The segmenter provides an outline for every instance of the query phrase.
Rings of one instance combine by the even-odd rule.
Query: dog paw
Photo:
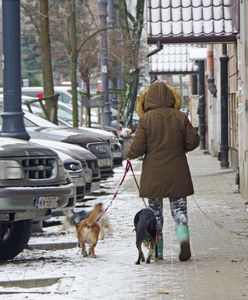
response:
[[[86,251],[82,251],[82,253],[83,257],[87,257],[88,255]]]
[[[136,261],[135,263],[136,265],[140,265],[140,261]]]

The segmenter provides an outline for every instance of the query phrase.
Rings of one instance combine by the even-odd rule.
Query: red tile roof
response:
[[[222,42],[235,41],[238,30],[239,32],[237,17],[239,14],[239,0],[147,0],[148,16],[148,43],[157,43],[159,40],[163,43],[176,43],[187,42],[191,43],[198,42]]]

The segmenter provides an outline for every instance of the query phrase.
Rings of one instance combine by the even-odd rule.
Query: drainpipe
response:
[[[229,167],[228,154],[229,150],[228,141],[228,125],[229,127],[228,120],[228,62],[229,58],[227,55],[227,48],[226,44],[222,44],[222,55],[220,58],[220,70],[221,98],[221,141],[219,157],[221,167]]]
[[[4,65],[3,76],[4,92],[3,111],[1,114],[3,120],[1,136],[8,137],[12,137],[27,140],[30,138],[25,128],[21,103],[21,62],[20,31],[20,0],[2,0],[3,36],[3,45]]]
[[[197,75],[193,74],[191,76],[191,94],[193,95],[197,95],[198,91],[197,93],[198,89],[198,80]]]
[[[199,121],[199,125],[200,143],[200,149],[206,149],[206,137],[205,139],[206,131],[205,111],[205,71],[204,60],[200,60],[198,61],[199,71],[199,85],[198,89],[199,99],[198,109]]]

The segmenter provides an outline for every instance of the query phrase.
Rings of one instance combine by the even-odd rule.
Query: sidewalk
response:
[[[188,209],[192,251],[192,260],[183,263],[178,261],[178,247],[175,236],[174,222],[170,215],[168,199],[164,199],[164,260],[138,266],[134,264],[137,258],[137,250],[135,246],[135,234],[133,230],[133,219],[136,212],[145,205],[138,196],[135,184],[130,173],[127,177],[116,198],[108,211],[112,226],[112,234],[104,240],[99,242],[96,249],[96,259],[82,257],[78,248],[66,249],[53,251],[45,250],[26,250],[12,262],[0,267],[0,281],[47,277],[61,278],[60,283],[51,286],[29,289],[27,294],[27,289],[17,289],[23,293],[19,295],[4,295],[4,291],[11,292],[11,288],[5,289],[0,288],[0,299],[42,299],[117,300],[141,300],[145,299],[194,300],[235,300],[248,299],[248,230],[245,200],[241,198],[234,183],[235,172],[230,169],[221,169],[217,160],[208,155],[204,155],[199,149],[188,155],[195,191],[194,196],[188,198]],[[31,238],[30,245],[44,241],[55,241],[59,243],[76,241],[74,229],[66,234],[52,232],[47,229],[42,237]],[[123,175],[124,168],[118,168],[113,180],[107,184],[110,188],[111,195],[105,195],[92,202],[109,201]],[[139,178],[141,167],[141,161],[133,161],[135,172]]]
[[[248,233],[247,216],[245,201],[237,192],[237,187],[234,183],[235,172],[230,169],[221,169],[217,160],[209,155],[204,155],[199,149],[188,155],[196,194],[188,198],[188,209],[191,237],[192,259],[184,263],[178,261],[178,248],[175,237],[174,222],[170,214],[168,201],[164,199],[164,236],[165,244],[164,255],[165,260],[152,266],[150,270],[144,273],[144,266],[139,267],[143,283],[143,296],[133,299],[185,299],[190,300],[197,299],[201,300],[214,299],[233,300],[248,299]]]

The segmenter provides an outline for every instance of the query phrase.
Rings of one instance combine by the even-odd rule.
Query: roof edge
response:
[[[192,74],[198,74],[198,71],[149,71],[149,75],[168,75],[166,74],[170,75],[183,74],[183,75]]]
[[[202,43],[207,43],[205,44],[212,43],[236,43],[238,37],[238,33],[236,34],[221,36],[213,35],[215,36],[205,36],[207,35],[201,36],[193,36],[195,35],[187,36],[170,36],[148,37],[147,39],[147,43],[150,44],[159,44],[157,43],[166,44],[170,44],[191,43],[195,43],[193,44]]]

